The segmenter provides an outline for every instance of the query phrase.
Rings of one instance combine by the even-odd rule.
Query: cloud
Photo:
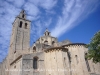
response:
[[[52,18],[51,18],[46,22],[44,22],[45,27],[47,27],[48,28],[52,21]]]
[[[27,14],[33,16],[37,16],[40,12],[38,8],[38,7],[33,4],[29,2],[27,2],[24,6],[25,11],[26,9]]]
[[[39,6],[47,10],[49,10],[53,8],[57,3],[57,0],[28,0],[31,2],[38,6]]]
[[[78,25],[79,21],[80,22],[87,17],[88,17],[89,14],[95,11],[95,9],[98,7],[99,3],[100,5],[99,0],[82,0],[84,1],[80,0],[65,0],[64,2],[64,6],[62,12],[62,16],[59,16],[57,25],[56,25],[54,29],[52,29],[52,35],[56,37],[59,37],[66,32],[77,25]]]
[[[57,3],[57,0],[45,0],[44,3],[41,3],[41,6],[46,9],[50,9],[49,10],[54,7]]]
[[[10,2],[15,6],[19,8],[23,6],[25,2],[25,0],[8,0],[6,1]]]
[[[0,54],[0,58],[3,58],[1,60],[5,58],[8,52],[9,44],[10,40],[10,36],[12,28],[12,24],[15,18],[15,16],[17,16],[20,10],[20,9],[15,7],[11,4],[8,2],[1,0],[0,3],[1,4],[0,7],[0,52],[3,54]]]
[[[27,19],[31,20],[31,45],[32,45],[34,41],[42,35],[43,35],[44,30],[47,28],[50,30],[52,30],[52,35],[58,37],[59,37],[63,34],[69,30],[74,27],[85,18],[89,16],[88,15],[95,11],[99,4],[99,0],[0,0],[0,56],[1,62],[4,59],[8,52],[9,45],[10,39],[12,28],[12,23],[13,23],[16,16],[20,13],[21,9],[22,9],[26,10],[27,18]]]

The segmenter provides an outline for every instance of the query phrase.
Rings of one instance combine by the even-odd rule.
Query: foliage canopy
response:
[[[96,33],[92,39],[91,38],[90,44],[88,44],[89,51],[88,52],[87,58],[89,59],[93,59],[93,62],[96,63],[100,62],[100,31]]]

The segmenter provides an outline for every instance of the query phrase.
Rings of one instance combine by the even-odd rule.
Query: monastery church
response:
[[[30,37],[31,21],[26,18],[26,15],[24,10],[22,10],[18,16],[15,19],[13,23],[13,27],[11,37],[9,49],[8,55],[6,57],[0,64],[0,75],[100,75],[100,63],[95,64],[95,63],[92,62],[92,60],[87,60],[86,56],[88,52],[88,48],[86,48],[86,44],[82,43],[73,43],[68,40],[65,40],[61,42],[58,42],[57,38],[52,36],[51,36],[50,32],[46,29],[43,35],[30,47]]]

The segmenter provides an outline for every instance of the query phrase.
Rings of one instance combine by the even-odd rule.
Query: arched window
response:
[[[22,18],[24,18],[24,14],[23,13]]]
[[[36,69],[38,68],[38,57],[34,57],[33,60],[33,68]]]
[[[71,55],[69,51],[67,51],[67,54],[69,62],[71,62]]]
[[[53,40],[52,43],[53,47],[55,43]]]
[[[22,23],[24,22],[20,21],[19,27],[22,28]]]
[[[43,43],[48,45],[48,41],[43,41],[45,42]]]
[[[48,34],[49,36],[49,31]]]
[[[87,56],[87,52],[85,55],[85,60],[87,68],[89,72],[91,71],[90,68],[88,60],[86,57]]]
[[[66,57],[64,57],[64,66],[66,66]]]
[[[25,23],[25,29],[27,29],[27,23]]]
[[[36,47],[34,45],[33,50],[34,53],[36,51]]]
[[[78,57],[79,56],[75,55],[76,62],[78,65],[79,60],[78,62]]]

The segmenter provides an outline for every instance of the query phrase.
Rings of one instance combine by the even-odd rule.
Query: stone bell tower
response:
[[[28,52],[30,45],[30,21],[26,19],[26,15],[24,10],[22,10],[19,15],[18,15],[13,23],[13,27],[12,32],[10,43],[10,47],[9,51],[10,57],[17,57],[13,54],[20,53],[22,54],[22,52]],[[18,54],[17,55],[18,57]]]

